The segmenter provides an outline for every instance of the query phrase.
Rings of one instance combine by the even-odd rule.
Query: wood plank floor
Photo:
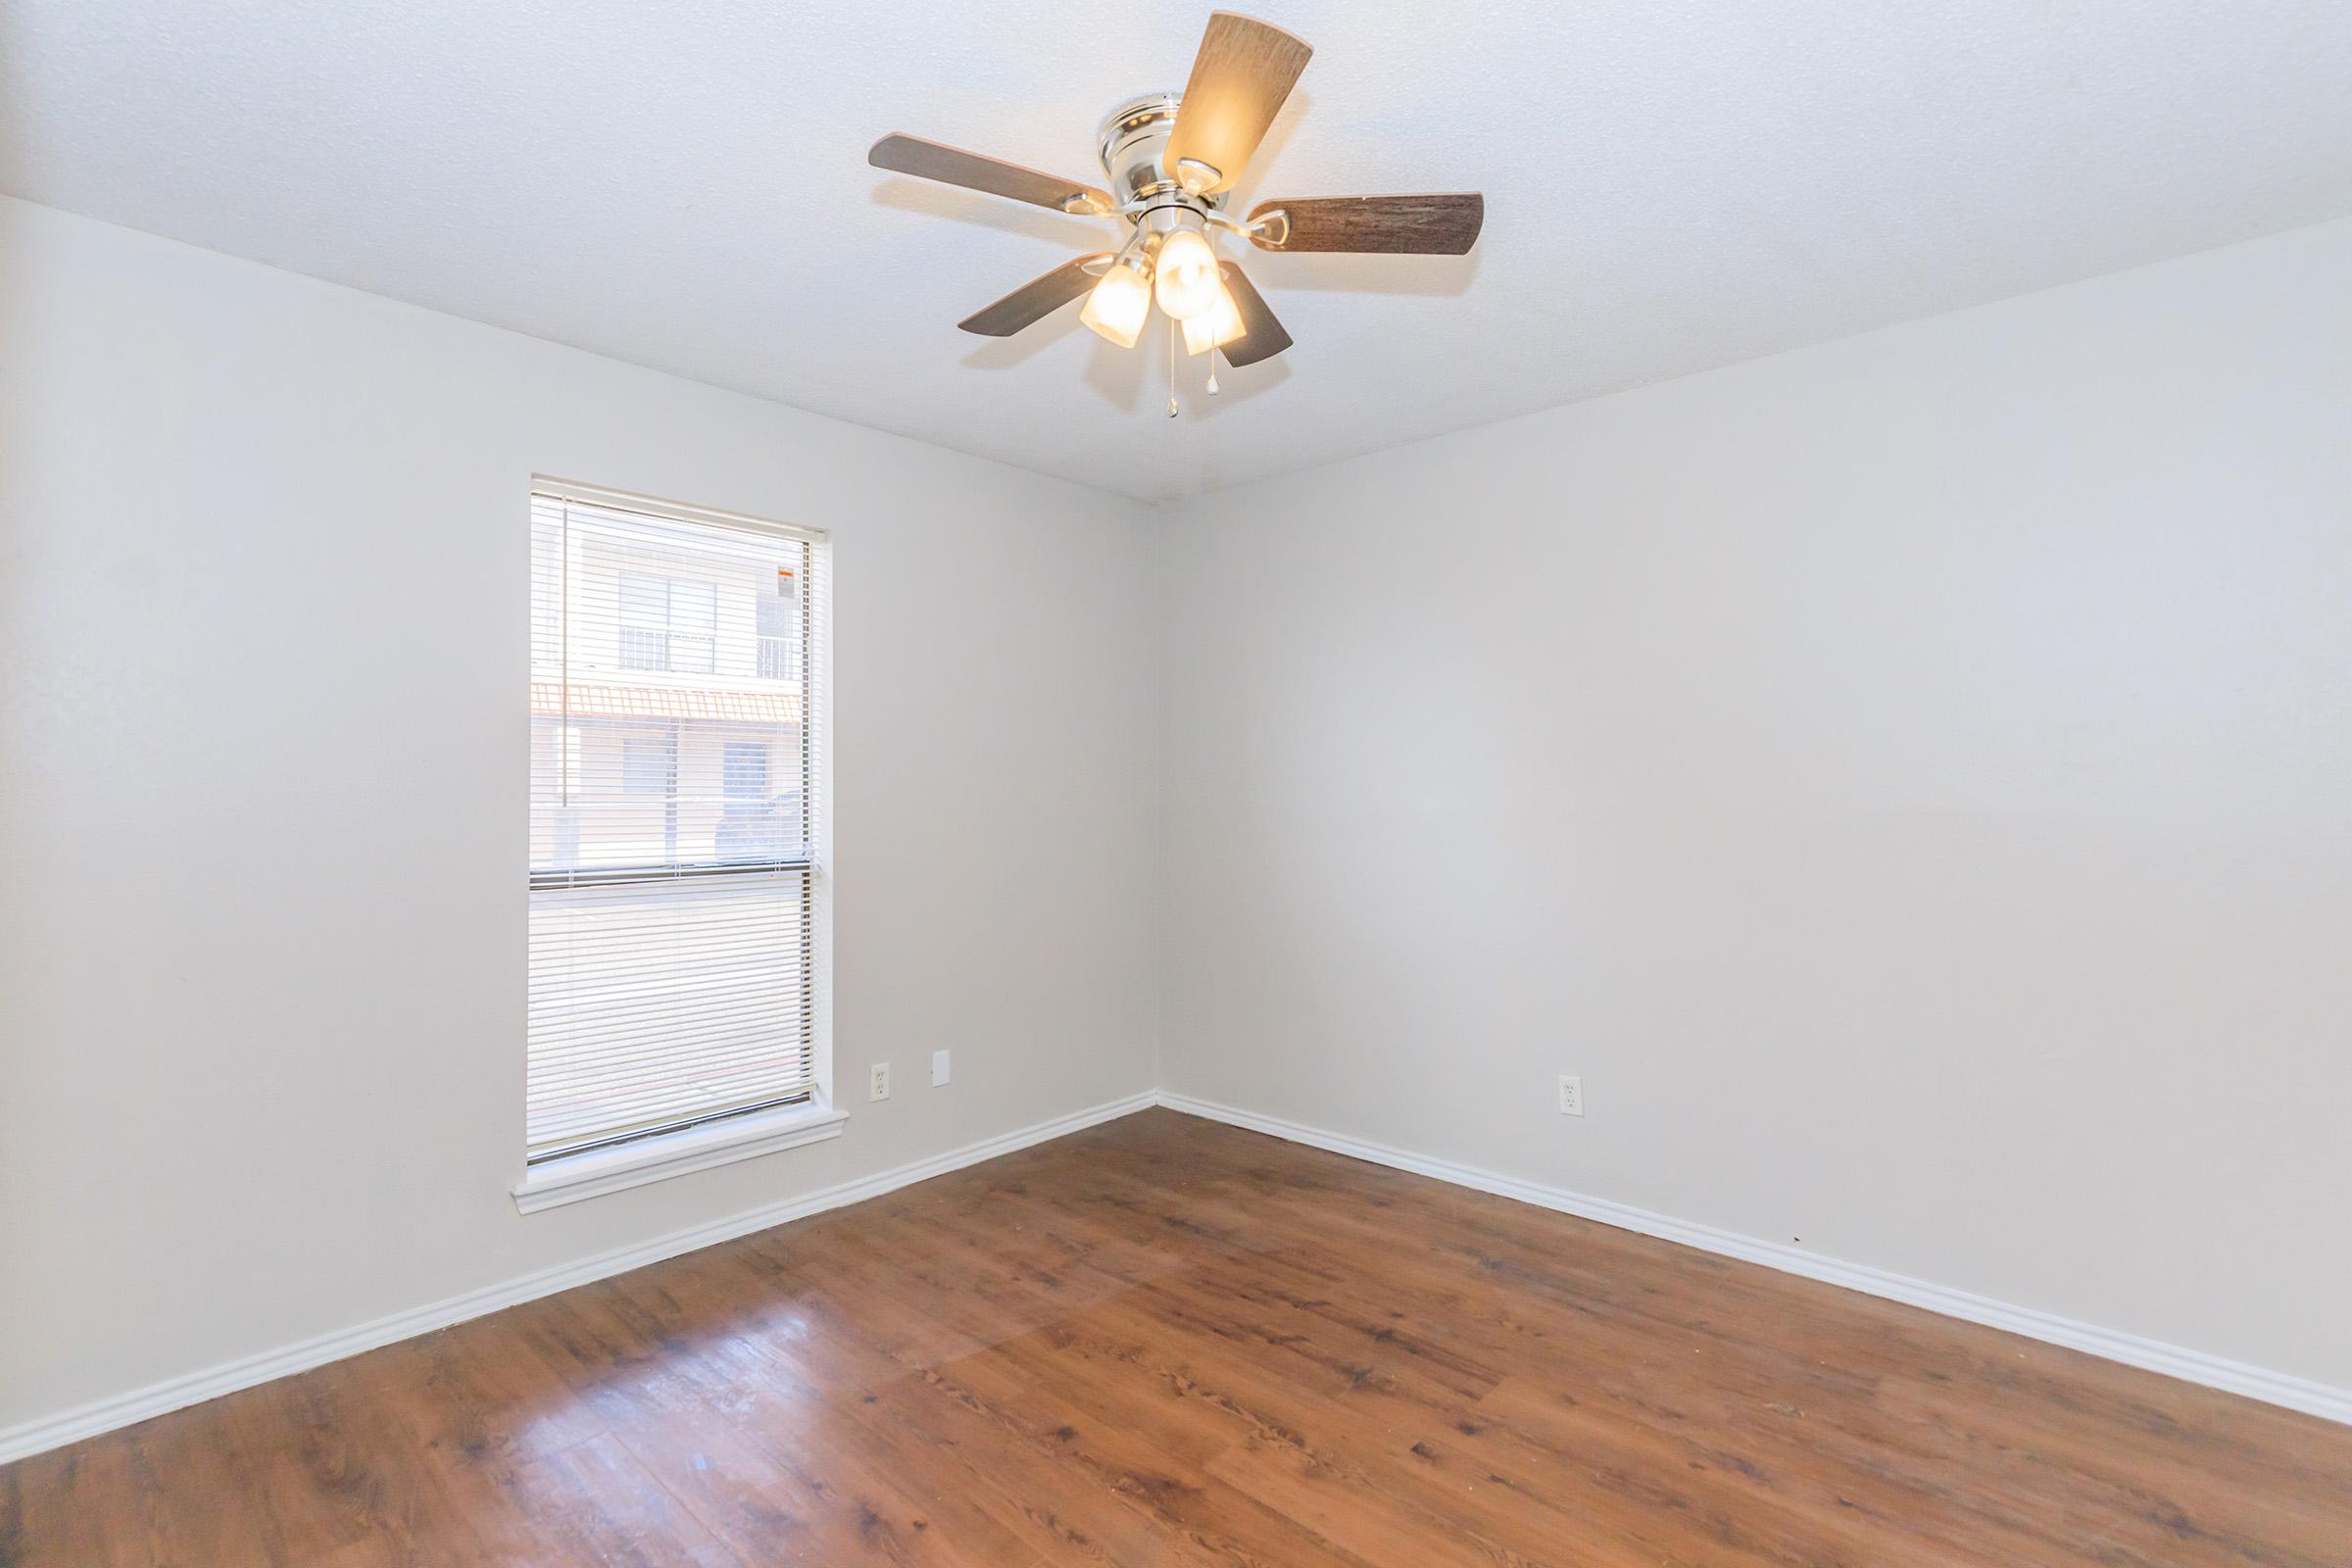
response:
[[[17,1565],[716,1564],[1585,1565],[2099,1564],[2114,1567],[2352,1565],[2352,1430],[1549,1212],[1155,1110],[855,1207],[734,1242],[159,1419],[0,1470],[0,1562]]]

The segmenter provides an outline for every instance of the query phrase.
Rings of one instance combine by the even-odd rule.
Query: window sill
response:
[[[524,1214],[839,1136],[849,1113],[822,1104],[797,1105],[597,1151],[586,1152],[527,1168],[522,1181],[512,1192],[518,1210]]]

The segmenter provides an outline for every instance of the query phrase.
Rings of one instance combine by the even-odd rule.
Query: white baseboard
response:
[[[2352,1391],[2012,1304],[1862,1264],[1852,1263],[1612,1201],[1419,1154],[1279,1118],[1162,1091],[1156,1102],[1168,1108],[1529,1203],[1863,1293],[2346,1424],[2352,1424]]]
[[[0,1430],[0,1465],[246,1388],[779,1224],[880,1196],[914,1183],[1158,1105],[1887,1298],[2351,1425],[2352,1392],[2323,1384],[1665,1215],[1173,1093],[1148,1091],[978,1142],[921,1161],[679,1231],[47,1416]]]
[[[496,1284],[485,1288],[0,1430],[0,1465],[233,1392],[766,1228],[883,1195],[906,1186],[1150,1107],[1157,1097],[1149,1090],[982,1141],[913,1163]]]

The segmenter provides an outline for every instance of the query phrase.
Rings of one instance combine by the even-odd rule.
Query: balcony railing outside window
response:
[[[803,678],[803,641],[797,636],[762,636],[758,639],[758,673],[760,678],[797,681]]]

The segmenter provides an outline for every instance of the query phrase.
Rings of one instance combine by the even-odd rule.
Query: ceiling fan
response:
[[[1110,191],[917,137],[893,133],[873,144],[867,160],[874,167],[1023,201],[1077,216],[1116,218],[1129,229],[1117,251],[1077,257],[958,322],[963,331],[1008,337],[1085,294],[1084,324],[1121,348],[1136,345],[1154,301],[1181,330],[1187,353],[1221,352],[1234,367],[1252,365],[1283,352],[1293,341],[1237,263],[1217,258],[1210,236],[1221,231],[1242,235],[1262,251],[1459,255],[1471,250],[1483,224],[1483,196],[1477,192],[1263,200],[1238,220],[1225,212],[1231,192],[1311,55],[1310,46],[1278,26],[1238,14],[1212,13],[1184,92],[1141,96],[1113,111],[1099,129],[1099,149]]]

